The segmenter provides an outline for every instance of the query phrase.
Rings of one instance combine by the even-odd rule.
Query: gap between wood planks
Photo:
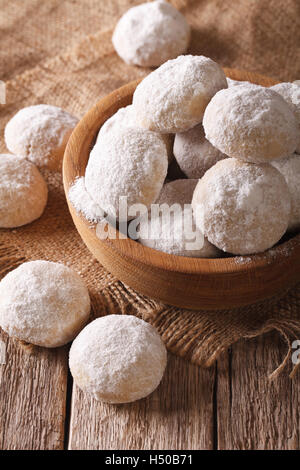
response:
[[[72,375],[71,374],[70,369],[68,369],[67,383],[66,394],[66,413],[64,427],[64,441],[63,446],[64,450],[68,450],[69,438],[70,426],[71,422],[71,418],[72,396],[72,392],[74,384]]]

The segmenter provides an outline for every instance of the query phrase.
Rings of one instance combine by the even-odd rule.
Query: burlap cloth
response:
[[[60,106],[80,117],[101,97],[131,80],[145,75],[149,70],[126,66],[114,52],[111,42],[112,29],[117,19],[128,7],[142,2],[127,0],[49,0],[45,1],[35,0],[0,0],[0,79],[6,80],[7,104],[0,107],[1,151],[5,151],[3,132],[6,122],[18,109],[30,104],[46,103]],[[60,174],[48,174],[49,200],[45,213],[38,221],[19,229],[0,231],[0,272],[2,276],[25,260],[44,259],[63,262],[81,273],[88,285],[91,296],[94,316],[113,313],[134,314],[146,319],[158,328],[169,350],[199,365],[210,366],[221,352],[240,338],[253,337],[276,328],[288,341],[300,334],[300,285],[279,298],[241,309],[213,312],[180,310],[143,297],[114,278],[92,257],[77,233],[67,209]],[[173,4],[185,14],[193,29],[190,52],[210,56],[224,66],[240,68],[263,73],[284,80],[300,79],[300,0],[173,0]]]

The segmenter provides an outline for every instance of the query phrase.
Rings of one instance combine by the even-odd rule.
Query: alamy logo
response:
[[[181,246],[186,250],[201,250],[204,245],[204,235],[197,229],[193,220],[191,204],[174,204],[170,205],[165,203],[159,204],[152,204],[150,208],[142,204],[136,204],[128,205],[127,196],[119,197],[118,210],[114,207],[110,207],[107,211],[109,215],[103,213],[103,217],[98,223],[96,229],[96,234],[98,238],[102,240],[109,239],[125,239],[129,237],[134,240],[147,240],[148,242],[158,240],[165,240],[167,245]],[[148,246],[152,246],[149,242]]]
[[[6,86],[5,82],[0,80],[0,104],[6,104]]]

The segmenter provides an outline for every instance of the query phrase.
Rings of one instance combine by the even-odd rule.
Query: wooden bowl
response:
[[[96,259],[109,271],[122,281],[142,294],[175,306],[191,309],[229,309],[253,303],[273,296],[300,280],[300,234],[263,254],[243,257],[230,257],[215,259],[186,258],[159,252],[130,239],[99,240],[96,235],[96,227],[75,211],[67,196],[70,187],[76,178],[84,175],[90,152],[101,125],[120,108],[131,104],[133,92],[139,82],[135,81],[124,86],[99,101],[82,119],[73,132],[66,148],[63,165],[63,181],[70,212],[80,236]],[[250,81],[265,86],[270,86],[278,82],[270,78],[256,74],[225,68],[226,75],[234,79]]]

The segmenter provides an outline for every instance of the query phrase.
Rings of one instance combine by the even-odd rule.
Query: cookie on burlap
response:
[[[14,155],[6,154],[0,155],[0,227],[5,228],[13,228],[25,225],[39,218],[44,211],[47,202],[48,194],[47,184],[38,169],[32,163]]]
[[[114,31],[112,39],[113,44],[118,54],[126,63],[147,67],[158,66],[170,59],[172,59],[185,52],[188,46],[190,38],[190,27],[181,13],[169,3],[162,0],[159,0],[139,5],[129,9],[120,19]]]
[[[90,309],[90,300],[88,290],[80,276],[75,272],[62,264],[39,260],[24,263],[6,275],[0,282],[0,327],[11,336],[23,341],[40,346],[52,348],[63,345],[71,341],[79,332],[88,320]]]
[[[57,171],[61,170],[64,151],[71,133],[78,122],[78,119],[62,109],[55,106],[40,104],[41,105],[30,106],[22,109],[9,120],[5,128],[5,140],[7,148],[13,153],[29,160],[39,167],[45,167],[50,170]]]

